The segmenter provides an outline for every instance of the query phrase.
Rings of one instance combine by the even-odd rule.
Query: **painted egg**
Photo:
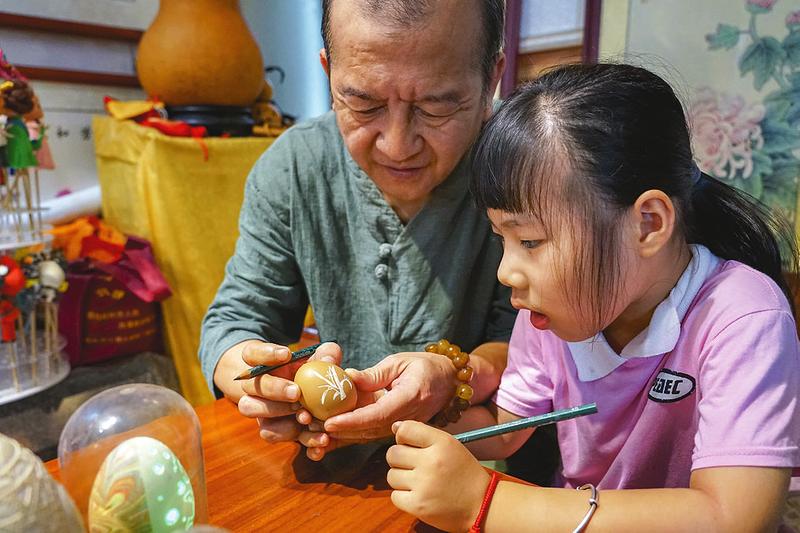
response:
[[[353,383],[343,369],[334,364],[322,361],[309,361],[297,370],[294,380],[301,390],[301,404],[316,418],[323,421],[335,415],[349,411],[355,408],[357,400],[357,392]]]
[[[133,531],[169,532],[187,530],[193,525],[195,510],[194,493],[187,473],[174,453],[160,441],[149,437],[134,437],[123,442],[113,449],[103,462],[94,482],[89,500],[88,519],[90,532]]]

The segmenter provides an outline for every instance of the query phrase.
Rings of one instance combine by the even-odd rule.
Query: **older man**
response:
[[[421,352],[425,344],[445,337],[471,352],[473,402],[485,401],[496,388],[505,365],[507,342],[514,318],[507,291],[495,280],[502,249],[492,238],[485,217],[474,208],[467,190],[466,157],[483,123],[491,113],[491,99],[503,69],[503,0],[324,0],[323,30],[325,45],[319,56],[330,80],[334,112],[286,131],[255,165],[248,180],[240,220],[240,236],[221,287],[204,320],[200,356],[209,384],[239,403],[241,414],[259,419],[262,437],[269,441],[300,440],[313,460],[345,441],[367,439],[389,434],[391,422],[398,419],[428,420],[448,404],[454,394],[456,370],[447,357]],[[312,417],[298,405],[299,390],[290,380],[297,365],[240,384],[232,379],[249,365],[281,363],[290,357],[285,345],[298,338],[308,303],[314,311],[321,337],[339,342],[324,345],[316,355],[355,368],[375,367],[353,374],[361,399],[359,410],[329,419],[323,427],[306,427]]]

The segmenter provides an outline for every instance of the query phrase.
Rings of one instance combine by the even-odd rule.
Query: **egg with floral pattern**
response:
[[[335,415],[350,411],[355,408],[357,400],[357,391],[350,377],[337,365],[323,361],[309,361],[298,369],[293,380],[301,390],[300,403],[316,418],[323,421]]]

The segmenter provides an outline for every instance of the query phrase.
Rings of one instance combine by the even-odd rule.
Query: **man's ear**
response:
[[[493,111],[492,101],[497,90],[498,86],[506,67],[506,56],[502,51],[493,68],[486,96],[487,100],[487,105],[485,113],[484,120],[488,120],[491,116]]]
[[[320,63],[322,67],[329,79],[330,79],[330,67],[329,63],[326,49],[322,48],[319,52]]]
[[[639,196],[631,209],[633,232],[637,239],[636,246],[641,257],[646,258],[653,257],[669,243],[674,233],[676,226],[676,214],[674,205],[668,195],[659,190],[647,190]]]

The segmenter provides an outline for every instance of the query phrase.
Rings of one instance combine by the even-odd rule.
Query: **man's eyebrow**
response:
[[[345,97],[353,97],[369,101],[377,101],[374,97],[368,93],[352,87],[347,86],[339,90],[340,94]]]

